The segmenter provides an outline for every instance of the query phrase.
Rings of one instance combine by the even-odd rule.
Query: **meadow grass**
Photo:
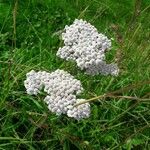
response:
[[[25,149],[38,150],[77,150],[107,150],[129,150],[133,149],[146,150],[150,150],[150,56],[150,12],[150,0],[94,0],[40,0],[28,0],[24,1],[2,0],[0,2],[0,103],[0,149],[9,150]],[[26,95],[24,83],[26,73],[33,69],[38,70],[55,71],[57,68],[66,70],[80,80],[85,90],[81,97],[86,99],[90,99],[107,93],[114,92],[113,97],[104,97],[91,102],[91,114],[90,118],[79,121],[69,118],[65,115],[57,116],[49,111],[46,105],[43,101],[43,95],[33,96]],[[117,62],[120,69],[120,74],[116,77],[99,75],[95,76],[90,76],[79,70],[74,62],[68,62],[56,57],[56,53],[58,49],[63,43],[60,37],[65,25],[73,22],[75,18],[81,18],[86,20],[96,27],[99,32],[106,34],[109,38],[113,38],[112,43],[112,51],[107,54],[107,62]],[[133,97],[126,100],[127,96]]]

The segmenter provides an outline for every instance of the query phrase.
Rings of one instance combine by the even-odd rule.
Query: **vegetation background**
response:
[[[7,150],[62,150],[120,150],[150,150],[150,55],[150,0],[24,0],[0,0],[0,149]],[[26,77],[26,73],[33,69],[38,70],[54,71],[59,68],[69,72],[82,82],[85,92],[80,96],[87,99],[115,91],[112,97],[103,98],[91,103],[91,114],[90,118],[79,121],[64,116],[57,116],[49,111],[46,105],[43,101],[43,93],[37,97],[27,95],[23,83]],[[112,39],[112,51],[107,54],[107,62],[117,61],[120,69],[120,73],[118,77],[97,75],[99,76],[90,76],[86,75],[76,67],[75,62],[67,62],[56,57],[56,52],[63,42],[60,38],[61,33],[65,25],[72,23],[75,18],[81,18],[86,20],[96,27],[98,31],[105,34]]]

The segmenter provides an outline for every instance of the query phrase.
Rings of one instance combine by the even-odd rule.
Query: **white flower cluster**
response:
[[[90,105],[89,103],[78,105],[80,106],[73,106],[76,104],[82,100],[83,99],[78,99],[77,100],[76,95],[80,94],[83,90],[83,88],[79,80],[75,79],[72,75],[62,70],[59,70],[59,69],[54,72],[50,73],[43,71],[36,72],[33,70],[26,74],[26,79],[24,82],[25,87],[28,94],[33,95],[37,95],[40,91],[43,88],[46,93],[48,94],[45,98],[44,100],[47,104],[50,111],[56,113],[57,115],[66,114],[70,117],[72,117],[78,120],[89,117],[90,113]]]
[[[66,32],[62,33],[62,38],[64,41],[65,46],[61,48],[58,49],[57,54],[58,57],[68,60],[72,60],[76,61],[77,65],[81,70],[85,69],[86,73],[93,75],[95,75],[101,73],[105,75],[109,74],[114,75],[118,75],[119,70],[116,64],[106,64],[105,59],[105,52],[110,49],[111,45],[111,40],[108,39],[105,35],[101,34],[99,34],[96,28],[86,21],[75,19],[75,20],[72,25],[68,26],[65,26],[65,31]]]
[[[77,120],[81,120],[80,119],[89,117],[90,111],[90,104],[88,103],[86,103],[75,107],[69,106],[71,108],[67,111],[67,115],[70,117],[76,118]],[[86,100],[83,99],[77,99],[76,103],[79,103]]]

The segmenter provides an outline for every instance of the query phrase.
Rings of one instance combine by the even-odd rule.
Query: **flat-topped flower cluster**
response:
[[[100,73],[104,75],[108,75],[109,74],[117,76],[119,72],[117,65],[113,63],[109,64],[106,63],[105,56],[106,51],[110,50],[111,46],[111,40],[104,35],[98,32],[96,28],[89,23],[85,21],[76,19],[71,26],[65,26],[64,33],[62,33],[62,38],[64,41],[64,47],[59,48],[56,55],[66,60],[71,60],[76,61],[77,65],[81,70],[85,70],[86,73],[92,75],[96,75]],[[49,110],[54,113],[58,115],[65,114],[78,120],[84,118],[88,118],[90,115],[90,104],[86,103],[79,105],[75,105],[85,100],[83,99],[78,99],[76,96],[82,92],[83,88],[80,81],[76,79],[70,74],[62,70],[57,70],[50,73],[43,71],[36,72],[33,70],[26,74],[26,79],[24,83],[27,93],[31,95],[37,95],[43,88],[47,95],[44,100],[48,106]]]
[[[26,79],[24,82],[24,84],[26,88],[27,93],[31,95],[37,95],[44,87],[44,91],[48,94],[45,98],[44,100],[47,104],[50,111],[56,113],[57,115],[66,114],[70,117],[72,117],[78,120],[89,117],[90,113],[90,104],[88,103],[84,104],[74,107],[75,104],[84,100],[85,99],[77,99],[76,95],[80,94],[83,90],[83,88],[79,80],[75,79],[72,75],[62,70],[59,70],[59,69],[51,73],[45,72],[47,71],[42,71],[36,72],[33,70],[26,74]]]
[[[75,20],[72,25],[68,26],[65,26],[64,33],[62,33],[62,38],[64,41],[64,47],[60,48],[57,52],[57,56],[66,60],[72,60],[76,61],[77,65],[81,70],[85,70],[87,74],[95,75],[100,73],[106,75],[110,74],[113,75],[118,75],[119,70],[116,64],[106,64],[105,57],[105,52],[109,50],[110,50],[111,44],[111,40],[110,40],[104,35],[100,33],[98,33],[97,29],[89,23],[80,19],[81,20],[76,19]]]

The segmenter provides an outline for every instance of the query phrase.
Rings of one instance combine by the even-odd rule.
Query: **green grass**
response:
[[[25,89],[23,82],[26,77],[26,73],[32,69],[39,70],[53,71],[57,69],[63,69],[69,72],[82,82],[85,91],[80,97],[88,99],[123,88],[119,95],[126,96],[130,96],[150,99],[150,84],[148,84],[150,80],[150,12],[150,0],[79,0],[33,0],[19,1],[15,7],[15,0],[1,0],[0,3],[0,149],[9,150],[30,150],[62,150],[78,150],[95,150],[129,150],[133,149],[138,150],[150,150],[150,101],[141,101],[122,98],[105,98],[91,103],[91,114],[90,118],[79,121],[69,118],[64,115],[59,117],[49,111],[46,105],[43,101],[42,95],[37,96],[30,96],[25,93]],[[63,43],[60,37],[60,33],[66,24],[71,24],[75,18],[81,18],[85,19],[95,26],[99,32],[105,33],[109,38],[113,38],[112,52],[107,53],[107,61],[112,62],[117,61],[120,69],[120,73],[118,77],[106,76],[98,75],[93,77],[86,75],[76,67],[75,63],[65,61],[56,57],[56,53],[58,49]],[[16,12],[14,16],[12,12]],[[126,85],[129,88],[125,89]],[[135,84],[135,86],[130,85]]]

